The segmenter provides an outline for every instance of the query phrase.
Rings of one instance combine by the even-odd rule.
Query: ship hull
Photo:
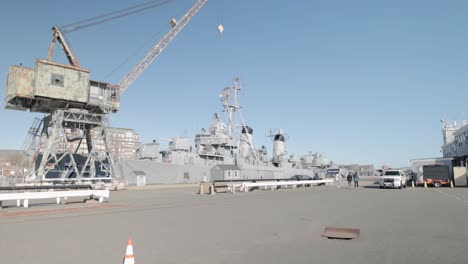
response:
[[[117,166],[118,172],[127,185],[168,184],[199,183],[205,181],[212,181],[212,169],[216,164],[197,165],[187,164],[175,164],[143,160],[126,160],[118,162]],[[313,176],[318,170],[286,168],[280,168],[272,166],[266,166],[262,164],[255,165],[251,164],[243,164],[238,166],[241,172],[239,180],[272,179],[287,179],[295,175],[304,175]]]

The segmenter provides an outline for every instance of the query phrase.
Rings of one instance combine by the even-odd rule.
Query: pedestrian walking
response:
[[[352,174],[351,173],[350,171],[347,176],[348,186],[349,187],[351,187],[352,182],[353,178]]]
[[[358,172],[355,172],[354,177],[354,182],[355,188],[358,188],[359,186],[359,177],[357,173]]]
[[[335,177],[335,181],[337,189],[338,188],[340,188],[341,174],[342,173],[338,172]]]
[[[411,181],[413,185],[414,184],[416,183],[416,174],[412,171],[410,174],[410,183]]]

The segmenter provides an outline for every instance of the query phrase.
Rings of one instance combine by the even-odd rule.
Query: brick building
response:
[[[109,142],[109,150],[111,155],[125,159],[129,159],[133,160],[138,159],[137,152],[141,144],[139,136],[133,129],[119,128],[108,128],[109,134],[108,138]]]
[[[20,172],[18,166],[21,161],[23,156],[23,152],[18,150],[0,150],[0,176],[19,176]]]

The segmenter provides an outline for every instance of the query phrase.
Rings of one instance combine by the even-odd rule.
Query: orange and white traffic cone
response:
[[[129,239],[127,245],[126,251],[123,264],[135,264],[135,261],[133,253],[133,248],[132,241],[133,240]]]

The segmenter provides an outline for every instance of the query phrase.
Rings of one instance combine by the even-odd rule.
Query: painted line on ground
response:
[[[450,194],[442,191],[438,189],[435,191],[437,192],[444,195],[460,201],[463,201],[464,203],[468,203],[468,201],[467,200],[463,200],[463,199],[455,195]]]

